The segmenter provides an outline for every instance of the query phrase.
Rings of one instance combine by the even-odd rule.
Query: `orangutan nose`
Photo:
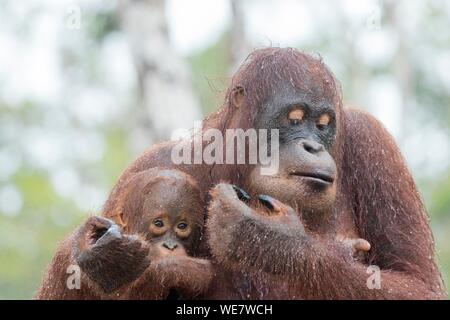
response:
[[[170,241],[166,241],[163,243],[163,247],[172,251],[178,247],[178,245],[175,241],[169,240]]]
[[[323,145],[319,143],[312,140],[303,140],[302,143],[303,147],[307,152],[312,154],[316,154],[325,150]]]

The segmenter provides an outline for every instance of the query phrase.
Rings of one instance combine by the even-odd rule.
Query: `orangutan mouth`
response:
[[[320,180],[323,182],[331,184],[335,181],[334,176],[327,172],[320,171],[308,172],[299,172],[295,171],[290,173],[290,175],[291,175],[299,177],[311,179]]]

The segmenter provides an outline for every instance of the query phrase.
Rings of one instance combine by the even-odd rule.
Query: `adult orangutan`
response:
[[[171,153],[177,142],[168,142],[155,145],[134,162],[122,175],[105,205],[103,214],[119,223],[112,214],[128,178],[135,173],[154,167],[176,168],[193,176],[205,194],[213,187],[208,214],[208,236],[197,253],[211,258],[221,267],[226,279],[223,287],[211,291],[209,298],[222,298],[371,299],[437,299],[445,297],[442,281],[435,260],[433,239],[428,225],[426,212],[414,182],[393,139],[377,120],[363,112],[343,107],[337,81],[321,60],[291,48],[265,48],[253,52],[233,78],[221,109],[204,120],[203,130],[214,128],[220,130],[224,136],[227,129],[279,129],[279,171],[273,175],[261,175],[260,165],[202,164],[187,164],[175,165],[171,160]],[[338,238],[364,238],[370,243],[371,249],[362,261],[349,256],[344,243]],[[377,265],[381,271],[381,289],[367,288],[367,265]],[[251,199],[261,198],[271,208],[267,214],[261,214],[263,209],[243,200],[241,189],[246,190]],[[238,188],[220,182],[232,184]]]

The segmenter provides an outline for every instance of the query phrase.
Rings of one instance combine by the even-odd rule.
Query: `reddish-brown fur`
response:
[[[211,264],[208,260],[187,256],[196,248],[204,221],[204,207],[203,198],[195,181],[187,174],[174,170],[161,170],[154,168],[139,173],[130,177],[117,203],[117,207],[105,215],[118,223],[99,217],[91,217],[77,230],[61,243],[44,279],[43,283],[35,298],[40,299],[166,299],[171,292],[184,298],[196,298],[208,289],[213,273]],[[189,225],[190,234],[177,242],[178,246],[170,250],[162,246],[167,239],[161,237],[171,232],[172,226],[159,237],[149,231],[149,224],[162,215],[176,219],[180,218]],[[66,272],[69,265],[78,265],[81,269],[81,285],[79,289],[69,289],[65,283],[69,276]]]
[[[230,216],[220,197],[213,197],[210,214],[219,224],[209,223],[210,234],[216,235],[218,240],[202,241],[198,254],[213,254],[212,258],[223,265],[225,275],[232,283],[216,284],[210,298],[285,298],[287,291],[290,298],[313,299],[436,299],[445,297],[442,281],[435,260],[433,237],[428,224],[426,211],[411,175],[393,139],[380,123],[367,113],[343,107],[339,87],[332,74],[321,60],[293,49],[267,48],[254,51],[233,78],[222,108],[204,120],[204,129],[216,128],[222,131],[228,128],[253,128],[267,96],[282,89],[279,83],[286,81],[298,91],[314,88],[317,99],[325,97],[332,102],[336,112],[337,130],[336,142],[331,150],[338,172],[336,201],[330,217],[326,220],[327,228],[316,233],[309,231],[305,233],[295,226],[274,227],[266,218],[256,224],[250,217],[235,212]],[[205,195],[217,183],[224,181],[252,190],[252,182],[248,178],[251,167],[243,165],[174,165],[171,161],[171,150],[176,142],[165,142],[152,147],[126,169],[118,181],[104,207],[104,213],[110,212],[115,208],[127,180],[134,173],[154,167],[176,168],[192,175]],[[372,247],[364,264],[349,258],[333,238],[340,232],[367,239]],[[368,264],[378,265],[382,271],[382,289],[370,290],[366,285]],[[56,265],[49,272],[51,278],[59,281],[65,273]],[[58,255],[67,256],[73,242],[69,239],[63,243]],[[236,93],[243,94],[243,101],[237,104]],[[219,223],[228,223],[227,231]]]

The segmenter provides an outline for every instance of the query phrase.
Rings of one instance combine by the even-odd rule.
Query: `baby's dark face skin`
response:
[[[142,210],[139,221],[135,221],[131,217],[129,225],[129,233],[138,233],[145,236],[146,240],[153,244],[152,248],[157,248],[159,254],[163,256],[171,255],[190,254],[198,241],[203,223],[203,207],[201,198],[197,189],[185,180],[178,177],[167,177],[152,183],[150,187],[144,189],[140,198],[142,202],[140,209]]]
[[[153,243],[158,243],[162,255],[190,253],[192,250],[200,235],[201,222],[198,218],[203,216],[202,208],[182,199],[177,199],[180,201],[178,206],[167,199],[155,199],[152,195],[145,200],[143,207],[146,221],[144,224],[147,228],[147,239]],[[156,201],[159,205],[155,206]]]

